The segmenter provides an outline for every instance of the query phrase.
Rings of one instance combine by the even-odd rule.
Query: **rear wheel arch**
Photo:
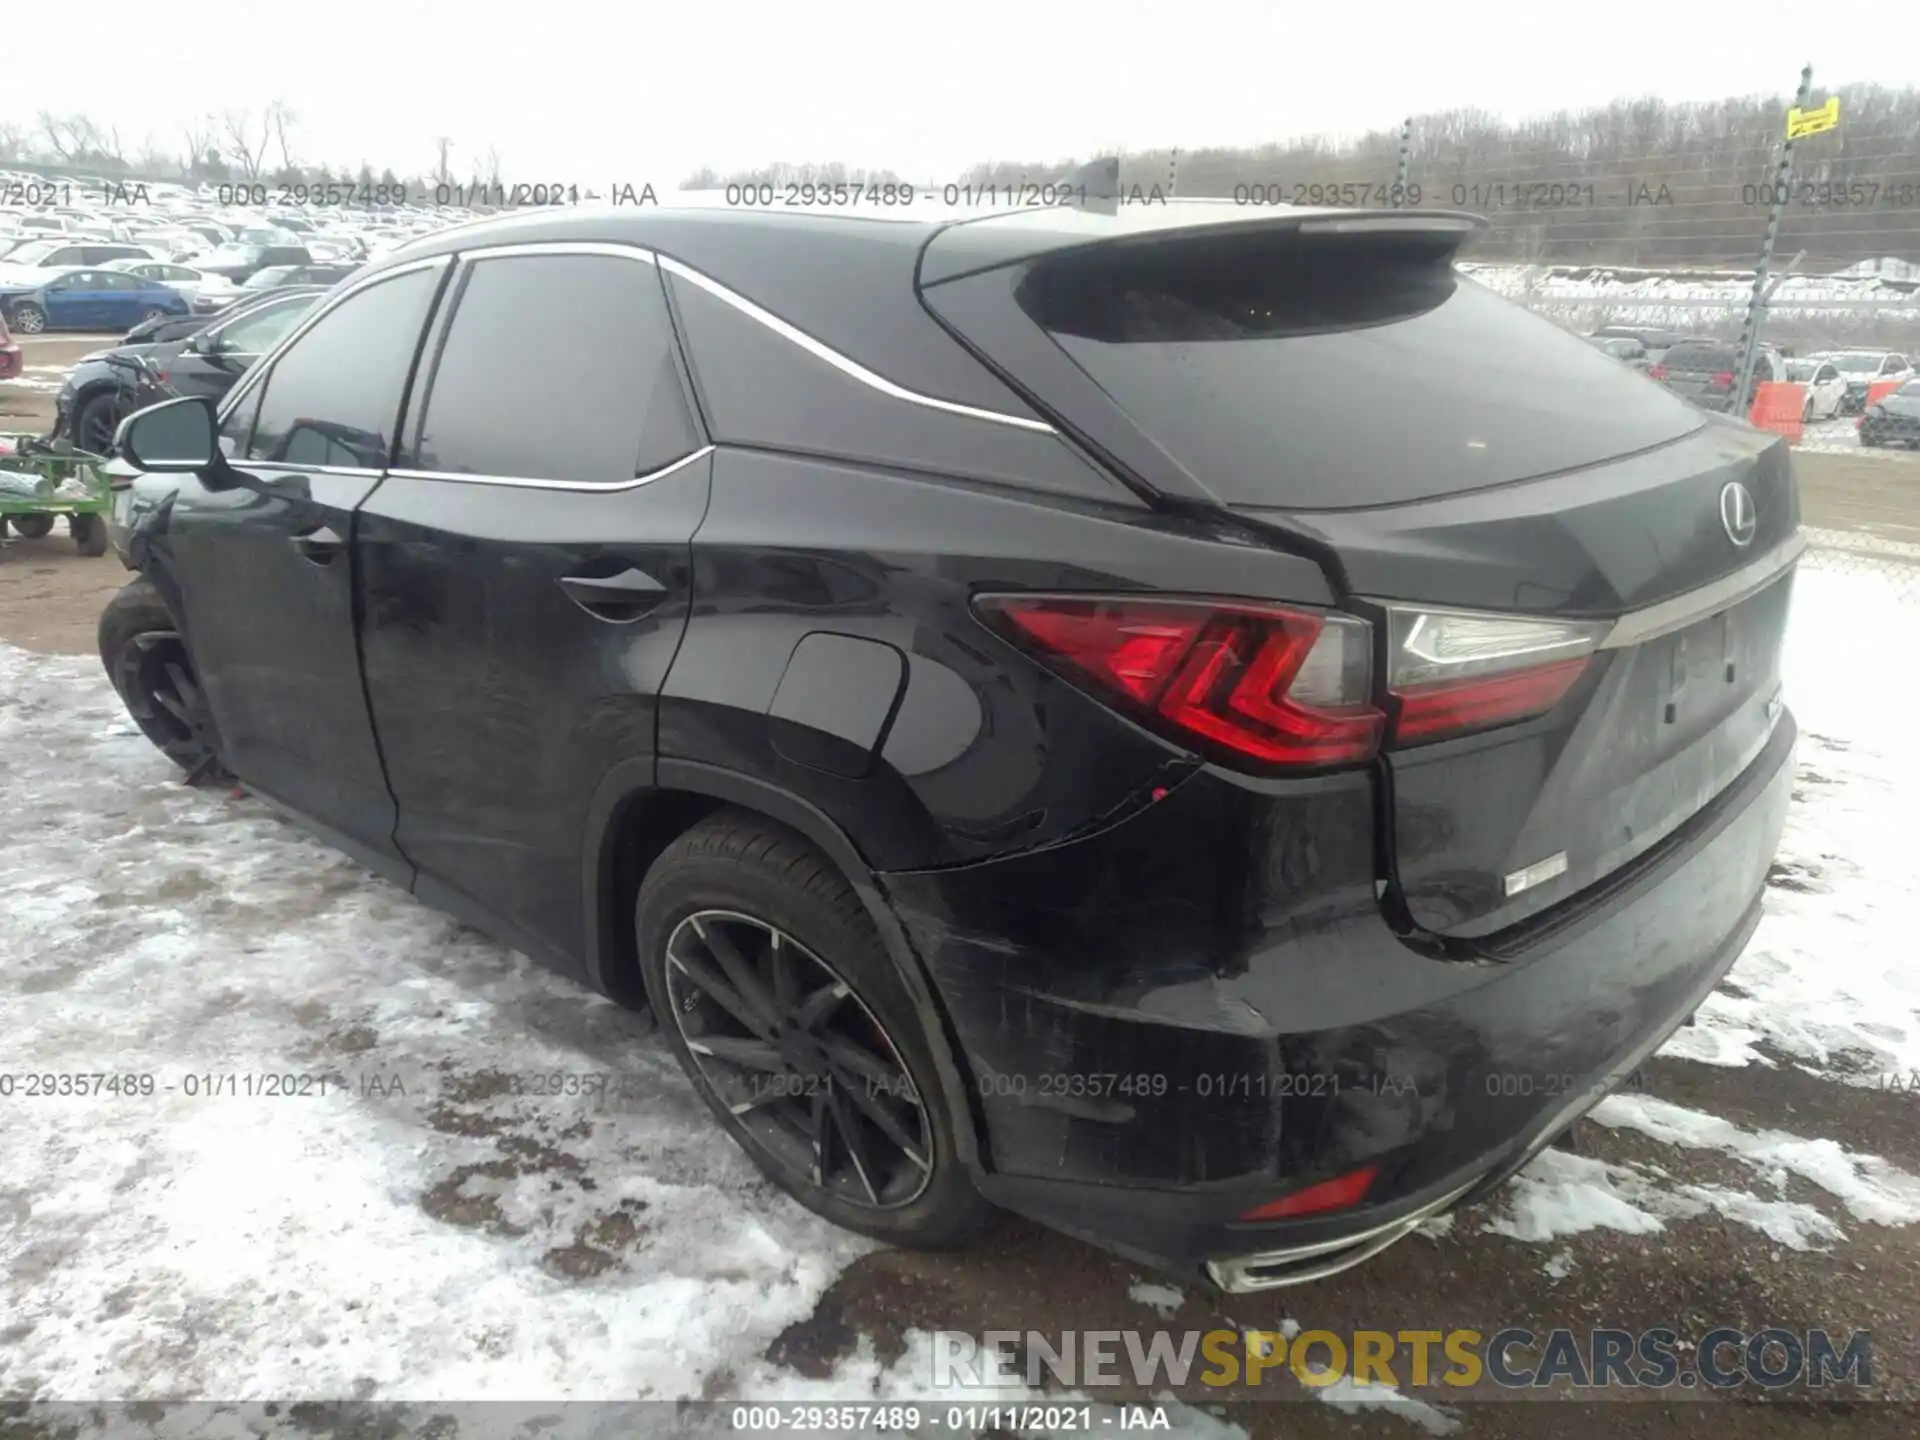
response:
[[[589,808],[583,877],[587,923],[586,968],[588,981],[621,1005],[646,1004],[632,923],[635,899],[648,868],[675,839],[718,810],[733,809],[763,818],[792,831],[814,847],[853,890],[873,923],[916,1008],[928,1019],[925,1029],[962,1161],[972,1171],[982,1166],[981,1117],[974,1103],[970,1076],[949,1017],[920,958],[851,838],[824,812],[779,787],[733,771],[694,762],[664,759],[618,765],[603,779]]]

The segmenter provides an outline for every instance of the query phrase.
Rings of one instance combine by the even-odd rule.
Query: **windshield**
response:
[[[1819,362],[1800,360],[1787,362],[1788,379],[1795,381],[1811,381],[1819,367]]]
[[[1844,372],[1855,374],[1866,374],[1877,373],[1884,357],[1879,354],[1848,354],[1834,357],[1831,362]]]
[[[59,240],[39,240],[29,242],[18,247],[9,253],[6,258],[9,263],[33,264],[66,242]]]
[[[246,280],[241,288],[260,289],[270,289],[281,283],[291,272],[294,267],[286,266],[274,266],[262,269]]]
[[[224,261],[233,260],[248,264],[256,263],[265,251],[263,246],[247,244],[227,244],[219,247],[213,258]]]

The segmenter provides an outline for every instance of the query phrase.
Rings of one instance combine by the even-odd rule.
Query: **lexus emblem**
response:
[[[1757,530],[1757,512],[1751,492],[1740,482],[1728,482],[1720,493],[1719,507],[1723,526],[1732,543],[1738,547],[1745,547],[1753,541]]]

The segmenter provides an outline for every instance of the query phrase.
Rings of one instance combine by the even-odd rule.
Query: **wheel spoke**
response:
[[[792,1015],[798,998],[797,982],[793,970],[794,961],[782,946],[782,937],[779,931],[771,931],[767,951],[767,961],[771,976],[776,1014]]]
[[[866,1139],[844,1093],[836,1088],[828,1087],[829,1106],[835,1128],[839,1133],[854,1169],[871,1202],[877,1206],[882,1198],[872,1178],[876,1168],[868,1151]]]
[[[200,693],[190,671],[180,662],[168,660],[164,667],[175,693],[190,710],[198,707]]]
[[[723,971],[736,992],[761,1020],[760,1028],[770,1032],[778,1015],[772,998],[750,964],[744,958],[720,925],[706,925],[696,916],[691,922],[694,930]]]
[[[697,1054],[704,1054],[739,1067],[773,1073],[785,1072],[789,1067],[776,1048],[763,1040],[716,1035],[703,1035],[686,1040],[689,1050]]]
[[[831,1134],[829,1121],[828,1090],[824,1087],[815,1090],[811,1098],[810,1121],[814,1159],[813,1176],[814,1183],[824,1187],[826,1183],[827,1155]]]
[[[836,1068],[835,1078],[849,1103],[872,1122],[877,1129],[918,1168],[924,1172],[931,1169],[930,1161],[920,1152],[919,1143],[886,1107],[885,1102],[873,1093],[863,1082],[844,1080]]]
[[[152,692],[152,699],[183,725],[192,727],[192,712],[182,699],[176,694],[168,690],[157,689]]]
[[[800,1029],[811,1030],[827,1017],[850,992],[849,988],[842,982],[835,980],[811,992],[792,1012],[793,1023]]]
[[[666,958],[701,990],[750,1032],[764,1040],[771,1039],[771,1028],[733,988],[724,977],[716,972],[703,960],[693,956],[677,954],[670,950]]]

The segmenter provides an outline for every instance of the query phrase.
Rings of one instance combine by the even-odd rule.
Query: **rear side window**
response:
[[[629,481],[687,456],[701,444],[680,379],[659,276],[651,264],[609,255],[509,255],[477,260],[466,278],[421,406],[419,427],[406,466],[427,471],[603,484]]]
[[[261,462],[366,469],[384,469],[396,415],[423,324],[440,277],[434,268],[402,274],[354,293],[319,320],[274,362],[246,451],[247,457]]]
[[[1679,400],[1583,340],[1491,293],[1453,270],[1451,241],[1426,236],[1269,233],[1194,236],[1150,245],[1099,247],[1037,262],[1017,287],[1016,301],[1163,450],[1228,503],[1317,510],[1402,502],[1514,481],[1608,459],[1685,436],[1702,423]]]

